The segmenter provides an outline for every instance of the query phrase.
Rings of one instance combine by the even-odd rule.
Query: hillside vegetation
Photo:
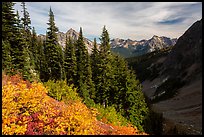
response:
[[[3,74],[2,87],[2,135],[57,135],[80,135],[109,134],[146,134],[141,132],[140,132],[132,125],[127,123],[127,126],[122,126],[122,121],[124,124],[124,118],[116,112],[113,108],[101,109],[99,105],[95,108],[89,108],[81,102],[81,99],[78,95],[75,89],[70,86],[63,85],[63,82],[53,83],[52,82],[52,86],[63,86],[59,91],[69,91],[66,95],[67,98],[59,101],[49,96],[48,95],[51,90],[47,88],[41,83],[35,82],[31,83],[27,81],[22,80],[19,75],[12,76],[10,77]],[[97,123],[101,123],[107,127],[113,127],[109,130],[108,130]],[[97,120],[98,116],[101,122]]]
[[[21,5],[24,13],[22,19],[17,12],[14,12],[13,7],[15,3],[11,2],[2,2],[2,72],[9,76],[14,76],[19,73],[23,80],[32,87],[26,87],[20,80],[14,85],[7,82],[3,88],[4,92],[5,112],[10,109],[8,104],[11,103],[13,109],[11,113],[17,117],[20,109],[20,113],[30,115],[40,115],[42,123],[44,116],[54,120],[59,116],[54,122],[62,122],[53,125],[57,127],[47,127],[60,132],[49,131],[44,134],[92,134],[92,130],[91,126],[94,125],[91,117],[89,113],[89,109],[94,108],[98,110],[100,114],[95,116],[99,120],[104,120],[106,124],[111,124],[128,126],[128,121],[141,131],[144,131],[145,121],[147,119],[149,111],[141,88],[141,84],[137,78],[135,73],[129,69],[125,60],[117,55],[114,55],[110,50],[110,39],[108,31],[104,24],[100,38],[100,47],[98,48],[95,37],[93,45],[92,54],[89,54],[85,42],[83,35],[82,27],[80,27],[77,40],[67,36],[64,49],[58,42],[57,34],[59,31],[55,23],[54,14],[50,6],[47,27],[46,39],[42,39],[37,36],[34,26],[31,30],[31,20],[24,1]],[[30,118],[32,125],[26,125],[30,128],[27,134],[32,134],[39,131],[35,122],[33,123],[31,116]],[[7,130],[13,126],[11,122],[2,127],[8,126],[9,128],[4,129],[4,134],[10,134]],[[38,108],[29,108],[36,104]],[[47,124],[40,124],[46,129]],[[20,99],[24,100],[18,105]],[[77,114],[75,114],[75,109],[78,109]],[[3,118],[3,119],[8,117],[10,113]],[[54,99],[56,101],[48,101]],[[76,116],[76,120],[72,119]],[[59,106],[54,105],[59,103]],[[63,126],[67,127],[65,130]],[[44,129],[40,131],[44,132]],[[12,95],[16,93],[17,95]]]

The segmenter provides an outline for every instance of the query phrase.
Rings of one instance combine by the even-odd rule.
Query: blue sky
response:
[[[135,40],[150,39],[154,35],[162,36],[166,36],[172,38],[177,38],[181,36],[194,22],[202,18],[202,2],[26,2],[27,9],[30,15],[31,19],[31,26],[34,26],[38,34],[45,34],[49,17],[48,14],[50,5],[54,13],[56,25],[61,32],[67,32],[68,29],[72,28],[79,32],[79,27],[83,27],[83,35],[91,40],[95,37],[98,38],[101,34],[103,27],[105,24],[111,38],[120,38],[127,39],[129,38]],[[21,3],[17,2],[14,6],[15,10],[22,11]]]

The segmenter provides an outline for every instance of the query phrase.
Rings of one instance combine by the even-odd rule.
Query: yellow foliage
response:
[[[27,85],[22,81],[16,84],[12,84],[9,80],[2,88],[2,120],[3,120],[2,124],[2,128],[3,134],[9,135],[20,134],[58,134],[77,135],[94,134],[93,125],[95,118],[90,111],[84,104],[79,101],[75,101],[74,103],[67,105],[63,102],[59,102],[50,97],[46,94],[47,92],[46,88],[44,87],[42,83],[35,83],[35,82],[31,84],[30,88],[27,88]]]
[[[4,82],[2,89],[2,133],[5,135],[88,135],[99,134],[104,131],[99,130],[100,127],[96,124],[97,122],[96,117],[99,113],[96,108],[87,109],[86,105],[81,102],[81,100],[69,100],[65,102],[60,102],[54,99],[47,95],[48,93],[47,89],[43,85],[42,83],[32,82],[34,83],[29,83],[15,77],[15,81],[12,81],[12,78]],[[136,133],[133,127],[122,128],[118,128],[117,132],[112,132],[112,134],[126,134],[130,133],[132,134]]]

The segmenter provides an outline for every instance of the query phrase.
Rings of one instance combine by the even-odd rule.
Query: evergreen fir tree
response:
[[[85,45],[83,39],[82,28],[80,27],[79,37],[78,38],[76,42],[76,51],[77,67],[77,87],[79,88],[79,92],[80,96],[84,97],[85,98],[89,96],[89,94],[87,90],[87,86],[85,82],[86,77],[85,76],[85,72],[86,74],[85,69],[86,64]]]
[[[16,72],[21,72],[24,78],[27,79],[31,80],[32,76],[31,75],[32,72],[31,67],[29,62],[30,60],[26,46],[26,42],[24,38],[22,36],[22,32],[20,27],[19,29],[20,24],[19,20],[19,16],[16,15],[13,10],[14,3],[10,2],[3,2],[2,5],[2,41],[4,41],[4,49],[5,53],[2,54],[7,54],[9,58],[7,60],[11,65],[9,69],[13,70]],[[4,55],[3,55],[4,57],[6,56]],[[10,49],[10,53],[9,51]],[[11,59],[11,63],[10,61]]]
[[[54,19],[54,15],[50,6],[49,17],[49,22],[47,24],[49,25],[47,33],[47,36],[45,50],[45,58],[47,62],[48,71],[49,75],[48,74],[49,79],[56,80],[60,80],[64,78],[63,61],[63,56],[62,49],[58,43],[57,40],[57,34],[58,29],[55,25]]]
[[[108,106],[110,99],[109,101],[110,93],[110,88],[112,81],[112,76],[113,78],[111,64],[112,57],[110,51],[110,43],[109,45],[110,40],[108,32],[104,25],[102,33],[100,40],[101,42],[99,54],[100,57],[98,61],[98,84],[96,86],[97,92],[97,96],[96,101],[97,99],[98,103],[104,104],[105,107]]]
[[[12,64],[11,48],[10,41],[14,39],[14,31],[16,28],[15,24],[16,24],[17,21],[15,17],[16,16],[13,11],[13,9],[14,3],[10,2],[2,2],[2,69],[7,71],[7,73],[11,73],[11,69],[15,67]]]
[[[36,54],[32,52],[34,52],[33,50],[32,39],[31,28],[30,24],[31,26],[31,21],[29,13],[27,10],[25,2],[23,2],[21,3],[22,9],[23,17],[21,18],[22,22],[22,24],[23,30],[22,28],[23,35],[22,35],[24,38],[26,42],[25,46],[26,46],[25,48],[27,49],[28,48],[27,52],[28,52],[30,60],[30,64],[32,71],[33,69],[33,74],[36,74],[35,69],[36,68],[35,63],[35,59],[34,54]],[[22,25],[20,24],[19,24],[20,26]]]
[[[144,95],[142,92],[141,84],[140,84],[139,80],[134,79],[137,78],[133,72],[134,71],[129,71],[129,75],[127,78],[127,89],[125,97],[123,100],[124,100],[124,105],[123,105],[125,112],[125,116],[128,117],[129,120],[142,131],[143,129],[144,122],[147,117],[147,116],[149,112],[147,105],[145,101]]]
[[[7,41],[2,40],[2,70],[5,70],[7,74],[11,74],[12,64],[11,50],[11,46],[9,42]]]
[[[112,63],[113,77],[112,83],[110,89],[110,94],[112,94],[112,96],[110,96],[111,104],[118,104],[115,106],[117,111],[123,111],[123,98],[125,97],[126,87],[127,70],[128,70],[126,62],[122,58],[117,55],[112,55],[113,57]]]
[[[40,77],[41,81],[46,82],[49,80],[49,72],[47,63],[45,53],[46,53],[45,49],[46,51],[46,46],[47,32],[46,33],[46,39],[44,40],[40,39],[39,41],[38,48],[39,53],[40,57],[39,55],[40,61]]]
[[[94,85],[95,91],[92,93],[91,98],[93,98],[95,101],[96,103],[96,95],[97,93],[96,92],[100,89],[97,89],[98,86],[97,85],[99,84],[98,77],[98,72],[99,72],[98,68],[99,52],[97,47],[96,38],[94,38],[93,49],[92,48],[91,61],[91,66],[92,74],[92,78]]]
[[[14,3],[12,2],[2,2],[2,38],[5,42],[7,40],[9,41],[14,38],[14,32],[16,29],[16,18],[15,18],[16,16],[13,10],[15,9],[13,9]]]
[[[141,90],[141,85],[139,81],[135,79],[136,77],[134,73],[128,69],[127,62],[123,58],[113,54],[110,52],[109,35],[104,25],[102,34],[100,39],[101,43],[99,53],[97,50],[95,45],[91,56],[92,60],[93,75],[93,79],[95,84],[96,92],[96,98],[94,99],[96,103],[104,104],[105,107],[111,105],[115,106],[116,110],[120,112],[124,116],[128,118],[132,123],[132,124],[136,126],[141,130],[143,130],[143,125],[146,117],[148,113],[148,109],[145,100],[144,96]]]
[[[70,36],[68,39],[66,35],[66,44],[64,54],[64,65],[66,77],[68,84],[76,84],[76,79],[77,81],[76,77],[77,73],[77,64],[76,60],[75,51],[74,44]]]
[[[42,50],[40,46],[41,46],[43,45],[38,45],[39,43],[37,39],[37,35],[34,26],[32,30],[31,45],[30,50],[31,50],[34,61],[34,67],[36,68],[34,68],[39,74],[40,70],[40,60],[41,60],[40,56],[41,50]]]
[[[88,51],[87,48],[85,52],[87,57],[85,58],[87,58],[86,67],[86,71],[84,72],[88,72],[86,74],[86,81],[85,81],[87,84],[87,89],[89,92],[89,97],[90,99],[94,99],[96,95],[96,93],[94,83],[92,79],[92,74],[91,63],[91,59],[89,53],[88,55]]]
[[[55,24],[54,15],[53,11],[52,10],[50,6],[49,17],[49,22],[47,24],[50,26],[46,29],[48,29],[47,33],[47,37],[46,41],[49,43],[51,43],[57,45],[58,44],[57,35],[58,29]]]
[[[29,33],[31,29],[31,25],[30,27],[31,22],[30,15],[29,17],[29,12],[27,10],[25,2],[22,2],[21,5],[23,9],[22,11],[23,13],[23,17],[21,18],[23,22],[23,27],[26,32],[26,34],[30,34]]]
[[[109,34],[106,28],[106,26],[104,26],[103,29],[102,34],[100,40],[101,40],[100,51],[106,54],[110,52],[110,41]]]
[[[16,19],[17,23],[18,26],[16,27],[20,28],[18,29],[22,31],[23,27],[23,23],[22,25],[20,17],[18,10],[17,9],[16,16],[17,21]]]
[[[82,28],[80,28],[79,36],[77,41],[76,42],[76,50],[77,68],[77,80],[76,84],[79,89],[78,92],[79,90],[80,97],[81,95],[84,99],[86,103],[90,103],[91,97],[91,93],[93,96],[94,92],[94,87],[92,79],[92,74],[90,62],[90,58],[88,54],[88,51],[86,47],[83,39]]]

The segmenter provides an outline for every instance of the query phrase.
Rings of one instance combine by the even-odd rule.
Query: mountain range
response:
[[[72,40],[76,41],[78,39],[79,35],[80,34],[73,29],[71,28],[65,33],[59,31],[57,34],[58,42],[62,47],[63,49],[65,48],[66,36],[69,37],[69,35],[72,39]],[[92,51],[93,46],[93,42],[90,40],[84,37],[84,42],[88,51],[88,53],[91,53]],[[46,36],[41,34],[39,35],[38,36],[38,37],[44,40],[45,40]]]
[[[128,39],[126,40],[117,38],[115,39],[111,39],[110,42],[111,47],[111,51],[116,53],[126,58],[145,54],[156,50],[172,46],[174,46],[177,40],[177,38],[172,39],[163,36],[161,37],[154,35],[151,39],[147,40],[140,40],[140,41]],[[78,39],[79,33],[75,31],[75,30],[71,28],[65,33],[59,31],[57,34],[58,39],[58,43],[64,48],[65,48],[66,35],[68,38],[69,36],[75,41]],[[89,53],[91,54],[93,46],[93,42],[87,38],[84,37],[84,41]],[[44,40],[46,37],[47,36],[41,34],[37,36]]]
[[[161,36],[163,37],[161,37],[154,35],[151,39],[147,40],[140,40],[140,41],[128,39],[127,40],[116,38],[111,40],[111,49],[112,51],[117,53],[121,55],[126,58],[129,57],[137,56],[141,55],[161,49],[168,47],[173,46],[176,44],[177,38],[172,39],[167,37]]]

